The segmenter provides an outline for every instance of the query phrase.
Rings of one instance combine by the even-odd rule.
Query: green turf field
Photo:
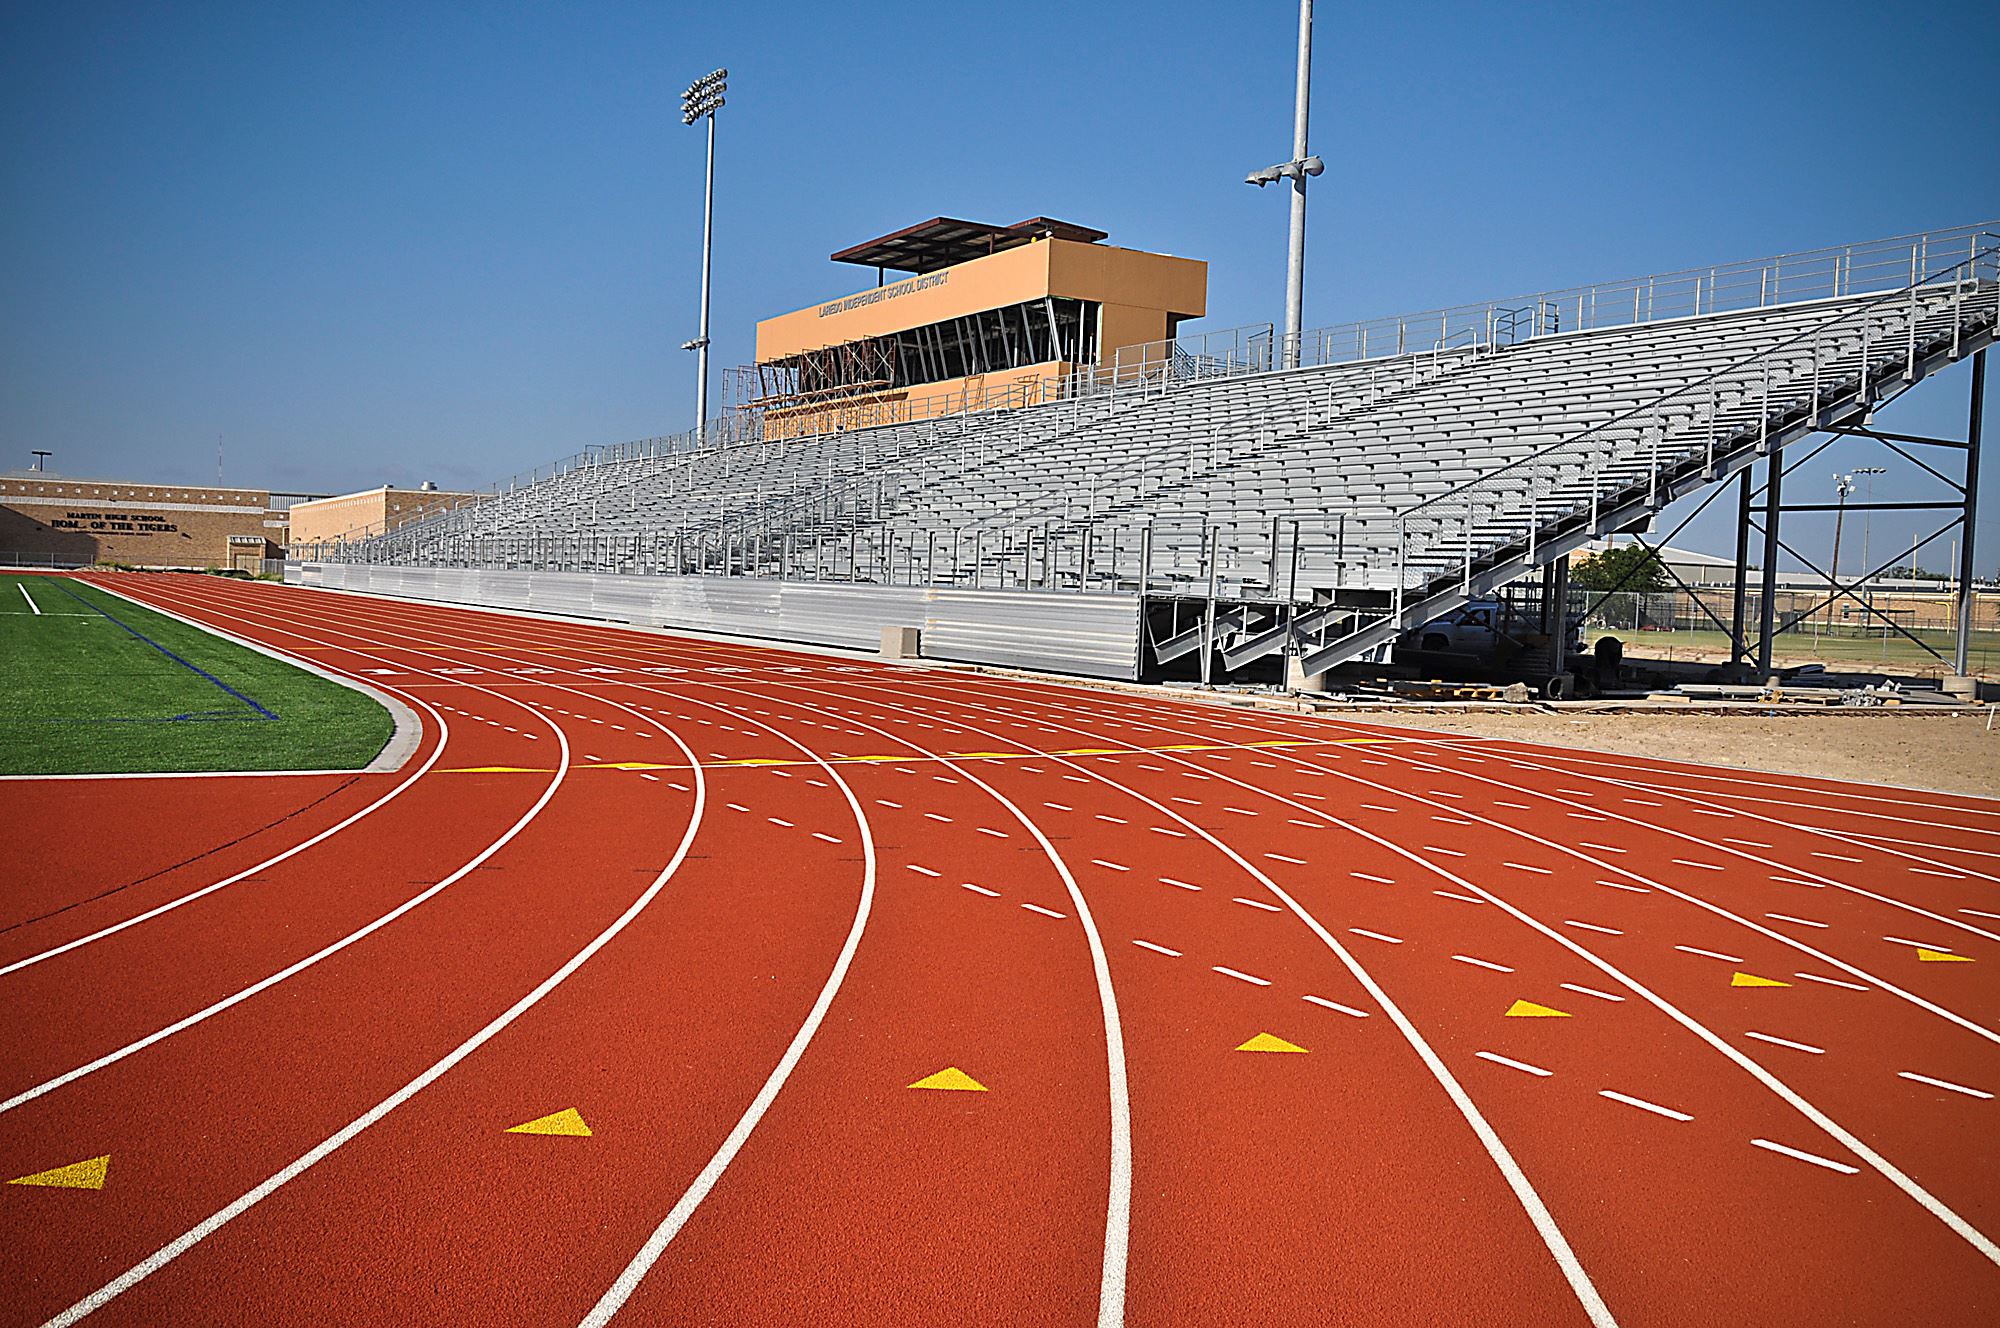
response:
[[[0,575],[0,773],[34,774],[358,768],[376,757],[391,736],[394,721],[384,707],[362,694],[67,577]]]

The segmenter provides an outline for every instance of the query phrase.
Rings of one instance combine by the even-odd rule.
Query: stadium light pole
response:
[[[683,124],[690,126],[703,119],[707,120],[707,152],[699,325],[697,338],[683,344],[683,349],[697,352],[697,418],[694,432],[697,443],[705,439],[708,399],[714,166],[715,162],[715,114],[725,103],[727,69],[719,68],[695,81],[683,95]]]
[[[1323,160],[1309,155],[1307,147],[1313,0],[1301,0],[1297,64],[1293,159],[1250,173],[1245,181],[1260,188],[1283,178],[1292,180],[1284,342],[1280,353],[1283,368],[1298,368],[1301,350],[1306,204],[1306,179],[1324,172]]]

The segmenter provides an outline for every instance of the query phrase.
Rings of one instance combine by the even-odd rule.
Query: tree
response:
[[[1570,581],[1574,587],[1597,592],[1654,593],[1669,590],[1672,580],[1655,552],[1637,544],[1611,547],[1597,555],[1578,560],[1571,568]]]

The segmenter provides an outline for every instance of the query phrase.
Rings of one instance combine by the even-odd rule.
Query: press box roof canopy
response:
[[[832,261],[921,274],[1022,245],[1039,238],[1054,238],[1093,244],[1106,238],[1106,232],[1038,216],[1007,226],[938,217],[831,254]]]

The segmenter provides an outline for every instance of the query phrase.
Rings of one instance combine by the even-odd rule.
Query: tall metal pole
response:
[[[1298,368],[1301,351],[1306,211],[1306,174],[1302,170],[1292,174],[1284,345],[1282,363],[1285,368]],[[1301,0],[1300,9],[1296,86],[1294,141],[1294,162],[1303,162],[1307,157],[1309,94],[1313,11],[1313,0]]]
[[[1746,466],[1740,474],[1731,625],[1731,664],[1742,663],[1747,650],[1746,614],[1749,544],[1752,504],[1752,482],[1751,467]]]
[[[707,155],[699,328],[697,342],[698,364],[696,441],[704,440],[708,410],[711,268],[716,119],[712,110],[707,115]]]
[[[1767,461],[1766,495],[1762,549],[1760,624],[1760,637],[1756,654],[1756,662],[1759,678],[1769,678],[1777,626],[1776,597],[1784,467],[1781,454],[1773,450]]]
[[[1983,406],[1985,391],[1986,349],[1974,354],[1969,414],[1962,526],[1958,552],[1958,578],[1954,656],[1954,673],[1961,678],[1968,676],[1969,648],[1976,598],[1973,584],[1975,557],[1978,483],[1983,425]]]

